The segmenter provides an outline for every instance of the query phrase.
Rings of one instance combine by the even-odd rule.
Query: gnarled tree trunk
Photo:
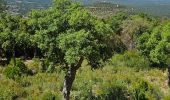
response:
[[[70,93],[73,83],[74,82],[77,70],[80,68],[83,61],[83,57],[81,58],[80,59],[77,65],[73,64],[71,65],[69,70],[68,70],[66,75],[65,76],[64,82],[63,91],[64,98],[62,99],[66,100],[70,100]]]

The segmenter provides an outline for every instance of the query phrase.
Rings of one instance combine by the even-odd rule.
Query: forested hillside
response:
[[[170,19],[162,17],[160,18],[155,17],[142,13],[136,14],[128,12],[124,10],[125,6],[103,3],[96,3],[94,8],[88,8],[78,3],[67,0],[54,0],[52,6],[46,9],[33,10],[24,15],[18,15],[8,12],[7,4],[2,0],[0,0],[0,80],[0,100],[170,100]],[[109,13],[110,8],[116,10]],[[104,8],[100,8],[103,4]],[[95,9],[96,13],[92,12]]]

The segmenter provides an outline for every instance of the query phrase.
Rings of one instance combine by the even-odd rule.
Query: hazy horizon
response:
[[[150,14],[157,15],[170,16],[170,0],[74,0],[72,1],[77,1],[82,3],[83,4],[88,5],[86,4],[91,4],[97,2],[108,2],[110,3],[123,5],[134,8],[140,11],[149,13]],[[52,0],[7,0],[7,2],[13,6],[20,6],[17,8],[21,8],[19,10],[19,12],[26,12],[32,9],[37,9],[46,8],[50,6]]]

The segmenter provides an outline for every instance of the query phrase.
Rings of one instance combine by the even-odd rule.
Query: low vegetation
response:
[[[71,94],[70,99],[73,100],[104,100],[102,99],[111,100],[157,100],[164,99],[168,98],[169,90],[169,89],[166,83],[167,79],[167,71],[162,72],[164,71],[157,69],[148,69],[136,70],[136,68],[129,67],[127,66],[123,66],[121,67],[110,64],[108,64],[102,68],[96,69],[97,70],[92,70],[86,61],[84,61],[82,66],[77,73],[76,79],[73,85]],[[0,87],[1,93],[0,91],[1,98],[5,100],[8,99],[23,99],[34,100],[38,99],[47,100],[58,100],[62,99],[62,92],[64,73],[63,71],[59,72],[57,70],[53,73],[44,73],[40,71],[36,74],[33,76],[27,75],[29,76],[25,76],[19,77],[16,81],[6,78],[5,74],[1,76]],[[27,65],[28,69],[31,69],[32,64],[34,65],[33,61]],[[7,69],[5,68],[1,68],[1,70],[5,71]]]
[[[106,18],[95,16],[82,6],[76,3],[74,3],[68,0],[54,0],[52,7],[44,10],[34,10],[28,13],[27,17],[11,15],[3,10],[0,15],[0,59],[1,63],[0,72],[0,100],[62,100],[60,99],[69,100],[147,100],[170,100],[170,83],[170,68],[167,67],[170,65],[170,19],[160,19],[144,14],[140,14],[130,15],[124,12],[120,12],[114,13],[114,15]]]

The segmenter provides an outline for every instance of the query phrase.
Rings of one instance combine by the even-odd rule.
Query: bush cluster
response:
[[[130,67],[134,67],[139,69],[148,68],[149,68],[150,64],[149,60],[145,57],[141,55],[141,54],[136,51],[128,51],[123,54],[117,54],[111,58],[110,63],[112,65],[117,67],[121,66],[124,67],[122,66]]]
[[[21,59],[16,59],[16,64],[14,67],[14,63],[12,59],[10,62],[10,63],[4,71],[4,75],[5,74],[7,78],[11,79],[15,79],[21,77],[19,76],[26,75],[28,72],[28,68],[27,67]]]

